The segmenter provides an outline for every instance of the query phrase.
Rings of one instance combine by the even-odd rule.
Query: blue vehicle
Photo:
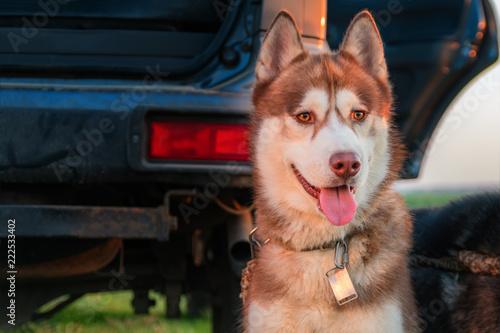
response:
[[[179,317],[179,298],[184,294],[209,293],[215,332],[235,331],[239,304],[239,279],[251,252],[247,237],[252,224],[252,182],[246,135],[254,68],[262,37],[272,18],[282,7],[282,1],[251,0],[90,1],[48,0],[33,2],[0,0],[0,215],[0,249],[7,254],[9,235],[15,235],[15,261],[2,257],[16,274],[16,325],[49,316],[86,293],[133,289],[135,313],[147,313],[151,302],[147,294],[151,288],[167,295],[166,317]],[[387,60],[397,98],[397,122],[411,154],[406,163],[406,178],[416,178],[428,140],[447,106],[467,83],[498,59],[498,39],[495,20],[489,0],[389,1],[300,0],[287,2],[287,7],[298,20],[305,44],[313,50],[338,47],[350,19],[366,6],[374,15],[384,41]],[[34,314],[40,306],[62,295],[70,297],[50,312]],[[0,308],[7,309],[10,300],[1,295]],[[11,285],[5,278],[0,279],[1,290]],[[4,321],[0,321],[0,330],[10,326]]]

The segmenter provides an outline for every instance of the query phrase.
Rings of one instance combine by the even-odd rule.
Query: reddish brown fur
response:
[[[313,87],[327,88],[333,94],[335,90],[346,88],[355,92],[372,113],[380,114],[387,119],[391,117],[392,98],[390,84],[386,81],[385,83],[370,75],[346,51],[341,51],[335,54],[312,54],[305,52],[298,57],[293,62],[282,74],[272,81],[262,82],[258,81],[254,89],[253,100],[255,111],[252,116],[250,136],[250,148],[252,160],[255,154],[255,144],[261,123],[264,118],[278,115],[284,112],[291,113],[297,109],[307,90]],[[406,155],[405,151],[400,141],[398,132],[391,125],[390,134],[390,150],[391,160],[388,175],[383,183],[383,187],[389,186],[398,178],[401,167]],[[259,195],[259,188],[266,185],[261,183],[259,175],[261,171],[256,168],[254,172],[254,184],[256,184],[255,198],[257,207],[267,207],[266,202]],[[315,66],[322,68],[320,77],[316,76]],[[280,234],[280,229],[274,229],[275,234]],[[271,219],[279,221],[279,216]],[[302,82],[298,86],[296,82]]]
[[[256,142],[255,136],[263,118],[279,115],[285,112],[290,114],[298,108],[306,92],[312,87],[323,88],[332,94],[342,88],[346,88],[358,95],[371,112],[381,115],[388,119],[391,115],[392,97],[390,85],[371,75],[358,63],[354,57],[347,52],[342,50],[337,53],[310,54],[306,50],[300,55],[276,78],[266,81],[257,81],[253,94],[253,103],[256,111],[252,114],[252,128],[250,136],[250,143]],[[251,144],[251,155],[254,156],[253,148]],[[298,86],[296,82],[302,82]]]
[[[352,259],[349,265],[350,269],[374,269],[377,273],[372,275],[370,283],[355,286],[360,298],[341,307],[337,305],[327,280],[325,278],[321,291],[309,296],[312,304],[326,300],[331,308],[341,312],[377,305],[382,300],[395,295],[402,304],[405,317],[405,327],[408,332],[418,332],[417,310],[412,290],[407,262],[407,257],[411,244],[412,223],[403,201],[398,194],[386,189],[381,191],[373,201],[369,210],[364,212],[364,218],[370,221],[370,226],[350,237],[347,241],[350,245],[349,251]],[[248,298],[244,303],[244,314],[247,313],[249,304],[254,301],[264,305],[271,305],[275,300],[287,297],[288,282],[285,276],[275,274],[275,267],[270,267],[256,259],[252,268],[250,285],[248,291]],[[265,221],[270,221],[276,218],[273,214],[265,209],[260,209],[258,217],[258,225],[265,225]],[[290,277],[295,276],[297,270],[302,269],[294,265],[295,261],[291,260],[290,265],[282,269],[288,271]],[[284,256],[291,256],[295,252],[287,250],[287,245],[282,243]],[[396,204],[387,205],[386,201],[396,200]],[[402,212],[406,212],[402,217],[396,216]],[[269,236],[268,231],[259,234]],[[385,268],[377,270],[377,265]],[[325,271],[331,267],[325,267]]]
[[[324,278],[320,289],[301,302],[324,304],[334,311],[345,313],[376,306],[380,300],[391,298],[397,299],[402,305],[404,320],[404,326],[407,332],[418,332],[419,328],[416,305],[410,282],[407,256],[411,246],[412,223],[402,198],[391,189],[392,182],[397,179],[405,155],[396,130],[391,126],[389,147],[392,158],[389,164],[389,172],[379,188],[375,197],[360,214],[367,227],[354,231],[347,239],[351,261],[348,268],[365,276],[364,284],[355,283],[359,298],[341,307],[337,305],[327,280]],[[322,88],[333,94],[340,89],[345,88],[351,90],[359,97],[370,112],[382,116],[390,122],[392,102],[391,88],[387,80],[375,76],[349,52],[342,50],[335,53],[313,54],[305,51],[295,58],[278,76],[266,81],[257,81],[253,96],[255,111],[253,115],[251,135],[251,155],[256,155],[255,144],[263,118],[292,113],[298,108],[306,92],[312,87]],[[258,238],[270,238],[272,243],[282,247],[279,271],[288,271],[288,275],[277,274],[278,267],[271,266],[266,252],[271,250],[270,246],[262,248],[257,258],[253,261],[248,289],[244,302],[244,318],[248,317],[249,304],[256,302],[262,306],[271,305],[277,300],[288,299],[293,303],[298,301],[295,296],[287,293],[292,279],[307,267],[297,267],[294,256],[307,248],[295,248],[291,245],[280,242],[280,235],[288,228],[288,221],[270,208],[261,193],[266,184],[262,182],[261,172],[257,167],[254,171],[255,199],[257,211]],[[316,248],[324,244],[323,240],[311,239],[309,248]],[[296,214],[306,221],[311,217],[297,210]],[[302,233],[307,234],[314,226],[305,225]],[[248,323],[245,318],[243,325],[247,327]],[[324,267],[325,272],[332,267]]]

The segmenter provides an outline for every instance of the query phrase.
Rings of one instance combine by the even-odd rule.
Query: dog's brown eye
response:
[[[356,110],[351,113],[351,116],[352,120],[356,121],[360,121],[361,120],[365,117],[366,113],[365,111]]]
[[[297,119],[302,122],[312,122],[313,118],[311,114],[307,112],[304,112],[297,115]]]

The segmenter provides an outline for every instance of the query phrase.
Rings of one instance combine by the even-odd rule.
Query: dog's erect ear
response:
[[[387,69],[384,54],[382,41],[378,30],[371,14],[366,10],[357,14],[350,24],[340,48],[342,50],[346,50],[356,57],[357,59],[369,72],[382,79],[387,79]]]
[[[255,73],[257,80],[265,80],[270,79],[278,75],[293,59],[304,51],[299,32],[296,24],[291,14],[286,11],[281,11],[275,18],[263,40],[261,49]]]

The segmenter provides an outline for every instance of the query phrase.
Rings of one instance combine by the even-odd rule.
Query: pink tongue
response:
[[[337,226],[341,226],[350,222],[353,218],[356,212],[357,204],[352,194],[347,186],[340,186],[342,187],[328,188],[322,188],[319,197],[320,208],[331,223]]]

